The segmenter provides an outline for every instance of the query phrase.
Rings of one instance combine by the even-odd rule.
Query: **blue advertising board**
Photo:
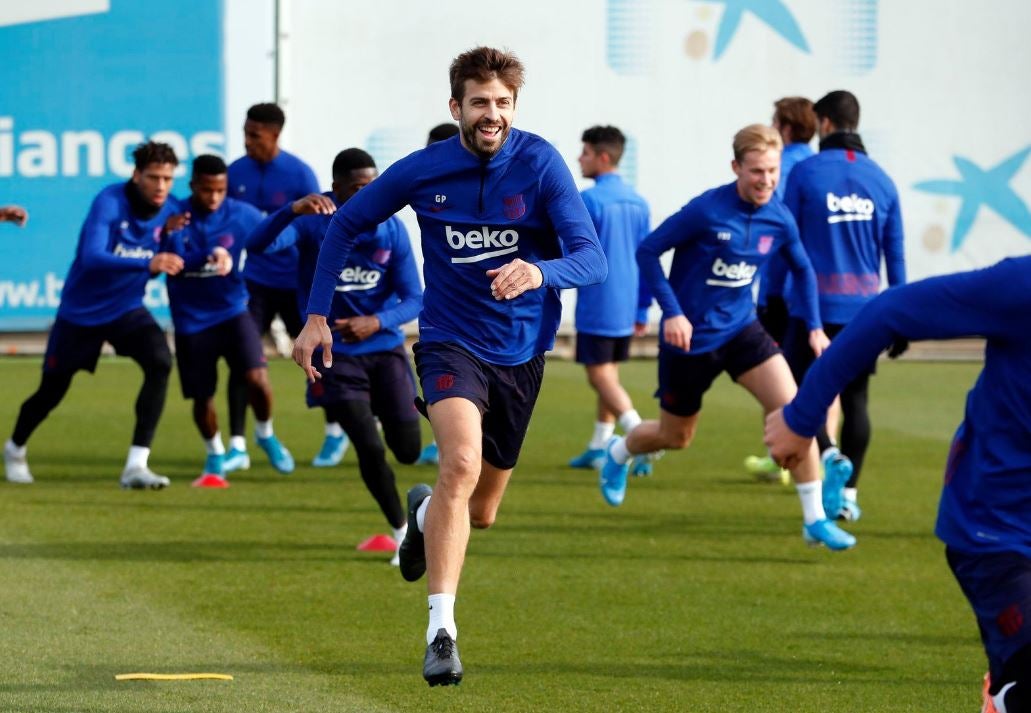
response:
[[[106,185],[126,180],[132,175],[132,149],[147,138],[171,144],[181,161],[173,194],[186,196],[189,159],[201,153],[224,154],[223,87],[223,0],[182,0],[154,3],[131,0],[49,2],[35,17],[33,8],[0,8],[0,86],[5,87],[0,104],[0,203],[26,206],[31,216],[24,230],[0,223],[0,331],[45,330],[54,319],[65,274],[72,261],[80,227],[94,196]],[[150,281],[145,302],[162,322],[168,322],[167,298],[161,281]]]

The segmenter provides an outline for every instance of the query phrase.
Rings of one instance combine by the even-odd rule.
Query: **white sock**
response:
[[[147,468],[150,448],[142,447],[134,445],[130,447],[125,468]]]
[[[408,526],[406,521],[400,528],[392,528],[393,537],[396,543],[400,546],[401,541],[403,540],[407,532]]]
[[[621,437],[610,447],[609,452],[614,461],[621,465],[625,464],[630,460],[631,456],[626,447],[626,437]]]
[[[416,515],[416,522],[419,532],[425,532],[424,524],[426,513],[431,497],[430,495],[423,500],[418,509]]]
[[[341,425],[336,422],[327,422],[325,425],[325,435],[338,438],[344,435],[344,432]]]
[[[204,439],[206,450],[208,454],[217,455],[221,455],[225,454],[225,449],[222,440],[220,432],[218,432],[210,439]]]
[[[5,452],[12,457],[19,459],[23,459],[26,458],[27,450],[27,444],[20,446],[16,446],[12,440],[8,439],[4,447]]]
[[[256,421],[255,428],[256,437],[264,439],[271,437],[273,434],[272,418],[266,421]]]
[[[1007,713],[1007,708],[1005,702],[1005,696],[1009,689],[1016,685],[1016,682],[1011,682],[1004,685],[997,694],[991,697],[998,713]]]
[[[822,503],[822,481],[818,480],[809,482],[795,484],[802,505],[804,524],[809,525],[826,518]]]
[[[857,502],[857,488],[849,488],[847,487],[843,489],[844,499],[854,502]]]
[[[619,416],[618,423],[624,434],[628,434],[642,422],[641,417],[635,409],[631,408]]]
[[[239,435],[232,435],[229,441],[229,446],[231,450],[246,452],[247,448],[246,437]]]
[[[593,435],[588,447],[590,449],[603,449],[614,433],[615,424],[604,422],[595,422]]]
[[[429,615],[429,623],[426,636],[428,644],[432,643],[439,629],[444,628],[453,639],[457,640],[457,627],[454,620],[454,607],[456,598],[454,594],[439,593],[428,595]]]

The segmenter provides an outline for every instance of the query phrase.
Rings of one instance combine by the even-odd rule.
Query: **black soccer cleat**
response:
[[[425,572],[426,568],[424,535],[419,530],[417,524],[417,512],[423,501],[432,494],[432,490],[427,484],[419,484],[410,489],[407,494],[408,513],[407,520],[407,531],[398,550],[400,572],[406,581],[413,582],[421,578]]]
[[[431,687],[439,685],[457,685],[461,682],[463,675],[463,669],[460,660],[456,643],[444,628],[439,628],[437,634],[432,643],[427,646],[424,662],[423,677]]]

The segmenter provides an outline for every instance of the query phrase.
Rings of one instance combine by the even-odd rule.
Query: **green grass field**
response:
[[[456,611],[466,680],[459,688],[429,689],[421,679],[426,604],[424,583],[406,584],[383,554],[357,552],[354,545],[371,534],[389,531],[358,477],[353,453],[329,472],[301,465],[291,477],[278,476],[256,451],[252,469],[233,478],[229,491],[191,490],[204,454],[175,377],[150,463],[174,483],[164,492],[125,492],[116,487],[131,429],[132,402],[141,377],[132,362],[105,358],[94,377],[79,375],[68,397],[30,441],[31,487],[0,483],[0,712],[359,711],[975,711],[985,663],[972,614],[949,572],[932,529],[946,450],[979,364],[886,363],[872,382],[873,441],[862,488],[863,519],[851,527],[860,545],[846,554],[806,548],[800,535],[800,509],[793,488],[752,482],[739,467],[745,455],[761,450],[760,414],[748,395],[723,377],[707,396],[696,444],[687,452],[670,453],[657,464],[655,477],[631,481],[625,505],[615,510],[602,503],[593,474],[563,467],[590,434],[594,406],[580,367],[552,360],[521,460],[493,530],[473,533]],[[282,361],[273,363],[277,431],[301,464],[309,462],[323,434],[320,414],[303,409],[300,371]],[[20,403],[38,383],[38,359],[0,359],[0,383],[7,400],[0,426],[6,439]],[[644,416],[655,415],[653,363],[636,361],[624,367],[624,380]],[[229,672],[233,682],[115,682],[115,673],[136,672]],[[400,488],[436,477],[428,468],[397,467]]]

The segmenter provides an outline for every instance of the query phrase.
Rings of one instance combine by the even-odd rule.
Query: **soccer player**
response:
[[[26,444],[33,431],[63,399],[77,370],[94,371],[104,342],[110,343],[118,354],[130,357],[140,365],[144,378],[135,405],[136,422],[131,445],[120,480],[123,488],[158,489],[169,486],[169,478],[152,472],[148,465],[150,446],[163,409],[172,359],[164,333],[142,303],[148,279],[162,273],[174,275],[181,271],[184,261],[175,254],[159,251],[161,229],[176,211],[175,200],[169,197],[178,160],[170,145],[148,141],[132,151],[135,165],[131,180],[105,187],[94,200],[80,232],[76,254],[64,284],[60,306],[48,340],[41,381],[37,391],[22,404],[12,435],[4,447],[6,479],[18,483],[33,483],[26,456]]]
[[[859,309],[823,355],[812,364],[794,400],[767,416],[766,441],[775,460],[787,466],[805,457],[834,397],[869,369],[881,351],[902,340],[945,339],[977,335],[987,338],[984,367],[967,398],[964,418],[955,435],[948,458],[935,532],[946,545],[946,559],[975,613],[989,664],[983,712],[1026,713],[1031,710],[1031,494],[1031,332],[1027,328],[1027,315],[1031,313],[1031,255],[1007,260],[985,269],[932,278],[888,290]]]
[[[182,206],[184,213],[176,217],[166,232],[163,248],[184,258],[184,270],[167,282],[175,333],[176,357],[184,399],[193,400],[193,419],[204,441],[207,453],[199,485],[208,485],[207,476],[225,479],[225,451],[214,405],[218,359],[224,358],[232,371],[244,375],[250,404],[255,413],[257,442],[280,473],[293,472],[293,459],[274,434],[272,423],[272,396],[261,337],[247,310],[247,291],[238,267],[247,236],[261,220],[261,213],[250,204],[227,197],[227,167],[220,157],[202,154],[193,160],[190,198]]]
[[[814,276],[798,237],[795,221],[780,202],[773,199],[779,173],[781,142],[779,134],[768,126],[750,125],[734,135],[732,168],[738,180],[699,195],[644,240],[636,252],[642,275],[663,310],[658,369],[660,420],[643,422],[623,438],[612,438],[600,476],[601,494],[610,505],[620,506],[626,493],[628,462],[632,455],[690,446],[697,428],[703,395],[723,370],[753,394],[767,413],[781,407],[796,393],[789,367],[773,341],[757,321],[750,287],[754,277],[771,255],[783,249],[793,274],[804,289],[806,321],[811,347],[818,353],[827,342],[820,324]],[[838,550],[853,547],[856,539],[827,519],[822,505],[816,448],[809,458],[802,459],[792,470],[803,511],[805,541]],[[672,247],[675,251],[668,280],[663,272],[659,257]]]
[[[279,147],[279,137],[285,122],[285,115],[280,107],[272,103],[261,103],[248,108],[244,128],[245,155],[229,165],[229,196],[252,204],[264,214],[270,214],[293,201],[320,190],[313,170],[303,160]],[[248,308],[261,334],[266,334],[278,314],[291,337],[296,337],[302,324],[297,296],[297,250],[291,249],[267,254],[247,255],[241,269],[249,295]],[[248,390],[244,375],[230,371],[228,402],[230,429],[230,447],[224,463],[226,471],[248,468],[250,464],[245,435]],[[327,418],[324,443],[312,464],[318,466],[335,465],[343,456],[347,446],[346,438],[340,426]]]
[[[775,108],[771,125],[780,133],[784,146],[781,158],[780,178],[776,190],[777,198],[782,198],[792,169],[799,162],[815,154],[809,144],[817,129],[817,121],[812,101],[803,97],[785,97],[773,103]],[[757,314],[760,323],[778,344],[783,344],[789,318],[787,306],[783,296],[783,289],[788,267],[779,253],[770,259],[760,277],[757,295]],[[768,456],[748,456],[745,461],[746,469],[761,480],[779,481],[787,484],[790,480],[790,474],[779,466]]]
[[[339,209],[326,234],[308,307],[308,320],[296,343],[293,357],[313,382],[319,373],[311,364],[313,349],[323,345],[323,366],[330,368],[332,335],[326,320],[337,278],[358,237],[409,204],[416,212],[421,230],[426,285],[415,359],[429,418],[439,448],[440,466],[436,488],[419,485],[408,492],[408,529],[400,550],[401,574],[411,582],[428,573],[429,621],[423,676],[430,685],[459,683],[463,672],[455,641],[454,603],[471,527],[490,527],[517,459],[543,376],[544,352],[552,347],[560,315],[559,290],[601,282],[607,267],[593,225],[565,164],[553,147],[541,138],[512,128],[518,90],[523,85],[523,66],[514,54],[482,46],[460,54],[450,65],[450,111],[460,126],[460,139],[437,142],[397,162]]]
[[[785,193],[785,203],[797,221],[801,239],[816,272],[821,315],[828,335],[832,340],[866,303],[881,290],[881,265],[883,259],[889,286],[902,285],[906,278],[903,243],[903,227],[898,193],[892,180],[867,154],[857,130],[860,110],[856,96],[841,90],[828,93],[813,106],[819,122],[820,153],[796,165]],[[857,499],[857,485],[872,432],[868,412],[868,382],[876,364],[870,362],[868,371],[858,375],[841,393],[841,451],[835,446],[836,421],[833,408],[828,428],[817,437],[825,472],[824,506],[829,517],[855,521],[861,514]],[[796,319],[797,305],[791,302],[792,318],[784,343],[786,356],[798,383],[816,356],[806,343],[804,326]],[[904,341],[893,344],[888,356],[897,357],[907,348]]]
[[[26,209],[20,206],[14,205],[0,206],[0,222],[10,222],[14,224],[18,227],[24,227],[28,220],[29,215]]]
[[[432,128],[429,133],[427,139],[427,146],[431,144],[451,138],[459,134],[459,128],[457,124],[446,122],[438,125]],[[422,451],[417,459],[416,463],[420,465],[431,465],[435,466],[439,464],[439,454],[437,445],[435,441],[431,441]]]
[[[617,422],[625,434],[642,422],[619,378],[619,363],[628,360],[631,335],[641,336],[645,333],[650,296],[646,289],[638,291],[640,283],[635,251],[649,231],[651,213],[645,200],[623,181],[617,170],[625,145],[625,137],[618,128],[611,126],[595,126],[583,131],[582,138],[583,147],[579,159],[582,175],[596,181],[595,186],[581,193],[597,232],[608,263],[608,276],[602,284],[579,288],[577,292],[575,316],[576,339],[575,360],[586,368],[588,382],[597,395],[595,429],[585,451],[571,460],[569,465],[575,468],[600,468],[605,458],[605,447],[612,436]],[[636,459],[633,466],[636,475],[650,474],[652,465],[648,459]]]
[[[406,230],[397,216],[393,216],[358,237],[344,267],[338,274],[329,316],[334,334],[332,367],[321,367],[319,381],[308,384],[307,405],[322,407],[333,421],[341,424],[355,449],[363,481],[393,529],[395,539],[400,545],[408,525],[377,424],[378,417],[387,443],[399,462],[412,465],[419,455],[421,442],[419,415],[414,406],[415,388],[400,326],[416,318],[422,303],[419,277]],[[373,157],[359,148],[349,148],[337,154],[332,165],[333,192],[314,194],[293,202],[265,219],[247,240],[249,252],[297,247],[299,251],[299,293],[308,294],[314,277],[319,250],[334,213],[378,175]]]

